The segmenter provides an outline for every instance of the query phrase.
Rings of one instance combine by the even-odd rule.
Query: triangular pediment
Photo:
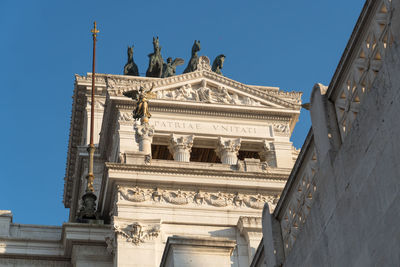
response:
[[[213,104],[217,104],[241,106],[262,106],[278,108],[286,108],[297,109],[300,104],[295,101],[287,101],[287,93],[275,89],[271,90],[262,90],[255,87],[249,86],[220,75],[208,70],[201,70],[162,79],[153,79],[146,81],[141,81],[141,85],[148,89],[154,85],[153,91],[156,95],[155,101],[160,100],[184,102],[195,102]],[[134,89],[131,86],[130,90]]]
[[[259,106],[282,107],[281,105],[254,95],[256,90],[249,88],[247,92],[228,84],[200,75],[200,77],[186,79],[178,82],[156,88],[153,90],[156,94],[156,99],[184,102],[199,102],[213,104],[235,105],[248,106]]]
[[[202,56],[199,63],[196,71],[165,78],[158,78],[112,75],[105,75],[105,82],[109,96],[123,96],[123,93],[128,91],[137,90],[142,86],[148,90],[153,86],[153,91],[156,95],[156,99],[152,102],[163,101],[186,102],[223,105],[266,107],[291,109],[298,110],[301,103],[301,93],[293,92],[284,92],[275,87],[252,86],[241,83],[211,71],[209,64],[209,60],[202,60],[207,57]]]

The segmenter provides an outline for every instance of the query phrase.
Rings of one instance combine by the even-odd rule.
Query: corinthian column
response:
[[[241,143],[241,139],[239,138],[235,139],[231,139],[219,137],[218,142],[218,146],[216,150],[217,155],[220,157],[222,163],[225,164],[233,165],[237,164],[237,158],[238,152],[240,148]]]
[[[193,135],[187,136],[178,136],[174,134],[172,134],[170,140],[169,149],[175,161],[185,162],[189,162],[190,160],[190,154],[193,143],[194,136]]]
[[[263,142],[263,147],[262,151],[259,152],[259,154],[261,162],[263,162],[267,163],[268,167],[276,167],[275,157],[275,153],[273,144],[268,142],[269,141],[265,140]]]
[[[147,123],[145,123],[141,125],[135,125],[136,135],[139,142],[139,150],[145,152],[146,156],[151,154],[151,146],[152,140],[154,133],[154,126],[151,126]]]

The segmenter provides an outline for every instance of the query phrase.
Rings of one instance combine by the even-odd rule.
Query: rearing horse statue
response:
[[[164,62],[162,58],[161,52],[161,48],[159,45],[159,39],[157,35],[157,39],[153,37],[153,42],[154,52],[148,55],[149,59],[149,66],[146,72],[146,77],[156,77],[160,78],[162,75],[162,71]]]
[[[192,48],[191,57],[189,62],[186,68],[183,73],[186,73],[195,71],[197,68],[197,66],[199,58],[197,54],[198,50],[199,52],[201,48],[200,46],[200,42],[199,40],[195,40],[193,45]]]
[[[221,54],[217,56],[213,62],[212,67],[212,71],[218,74],[222,75],[221,69],[223,68],[223,64],[225,59],[225,55]]]

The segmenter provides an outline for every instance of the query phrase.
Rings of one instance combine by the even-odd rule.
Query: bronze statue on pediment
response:
[[[160,78],[162,75],[163,66],[164,62],[162,58],[161,52],[161,48],[159,45],[159,39],[157,35],[157,39],[153,37],[153,46],[154,52],[148,55],[149,59],[149,64],[148,68],[146,72],[146,77],[155,77]]]
[[[184,60],[181,58],[176,58],[174,61],[170,56],[167,60],[167,63],[164,63],[163,67],[162,78],[166,78],[168,77],[175,76],[176,74],[176,67],[184,64]]]
[[[199,40],[195,40],[193,45],[192,48],[191,57],[189,62],[183,73],[186,73],[195,71],[197,68],[198,63],[199,59],[197,52],[200,51],[201,47],[200,46],[200,42]]]
[[[128,46],[127,52],[128,58],[128,62],[125,64],[124,69],[124,75],[137,76],[139,76],[139,72],[138,67],[135,63],[133,57],[133,51],[134,45],[130,46],[132,47]]]
[[[218,74],[222,75],[221,69],[223,68],[223,64],[225,59],[225,55],[221,54],[217,56],[213,62],[212,67],[212,71]]]

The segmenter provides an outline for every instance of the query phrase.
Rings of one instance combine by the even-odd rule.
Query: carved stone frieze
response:
[[[135,86],[141,83],[138,81],[133,79],[125,78],[111,77],[107,77],[106,82],[107,88],[112,90],[116,89],[120,87],[124,87]]]
[[[114,232],[126,238],[127,241],[132,243],[135,245],[139,245],[147,240],[157,238],[160,232],[160,226],[159,224],[153,225],[144,225],[138,222],[133,223],[125,226],[121,226],[117,224],[114,224]]]
[[[251,98],[247,96],[238,94],[235,92],[229,91],[226,87],[222,86],[216,87],[211,87],[207,85],[206,80],[202,80],[202,81],[199,85],[195,85],[187,84],[181,87],[168,90],[159,90],[157,93],[157,99],[162,99],[182,101],[192,101],[210,103],[218,103],[238,105],[257,106],[263,106],[260,102]]]
[[[148,199],[148,196],[144,191],[140,189],[136,186],[136,187],[132,189],[120,188],[119,191],[122,197],[127,200],[134,202],[142,202],[146,201],[146,196]]]
[[[161,189],[156,187],[152,189],[150,188],[140,188],[137,186],[133,188],[119,187],[118,190],[120,196],[120,200],[124,200],[132,202],[145,202],[160,203],[176,205],[204,206],[244,208],[262,209],[265,202],[268,202],[270,207],[274,208],[279,198],[278,194],[263,195],[259,194],[255,195],[250,194],[219,192],[206,192],[199,190],[195,191],[178,189],[176,190]]]

